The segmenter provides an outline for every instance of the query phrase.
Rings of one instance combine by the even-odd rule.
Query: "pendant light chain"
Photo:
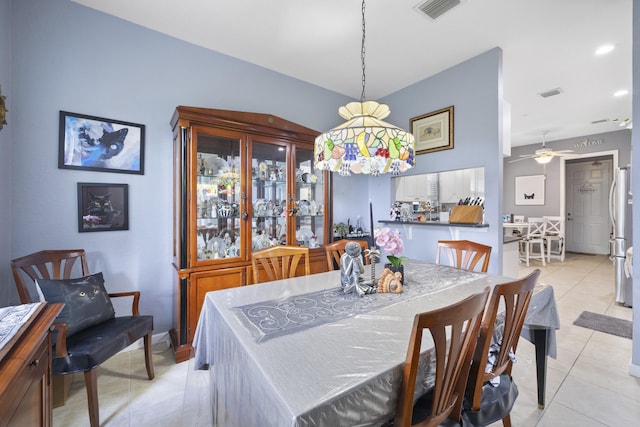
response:
[[[365,68],[365,1],[363,0],[362,5],[362,32],[361,53],[361,57],[362,79],[362,85],[361,102],[364,102],[366,98],[365,95],[365,85],[366,81]]]

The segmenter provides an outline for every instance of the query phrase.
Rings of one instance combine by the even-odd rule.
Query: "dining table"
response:
[[[340,270],[210,292],[205,297],[193,343],[195,368],[210,370],[211,406],[214,425],[227,427],[266,426],[379,426],[392,417],[395,410],[407,348],[415,314],[442,308],[489,287],[514,280],[508,277],[462,270],[446,266],[420,262],[405,262],[405,275],[402,293],[345,294],[340,288]],[[545,344],[540,356],[555,353],[555,328],[548,320],[550,309],[555,310],[555,301],[549,302],[549,291],[529,307],[537,307],[546,313],[536,313],[525,338]],[[435,356],[430,334],[424,334],[415,398],[425,393],[433,384]],[[366,266],[363,277],[368,277],[371,266]]]

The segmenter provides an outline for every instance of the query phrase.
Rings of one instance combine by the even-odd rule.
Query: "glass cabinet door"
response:
[[[241,204],[240,196],[241,192],[240,170],[241,164],[241,139],[207,134],[198,130],[196,134],[196,204],[195,208],[197,261],[224,259],[240,257],[242,253],[241,218],[240,220]]]
[[[312,248],[316,248],[325,245],[324,236],[324,192],[323,171],[314,169],[313,160],[313,151],[308,150],[304,150],[297,148],[295,154],[296,160],[295,169],[296,177],[295,192],[296,214],[296,240],[298,245]]]
[[[253,142],[251,146],[251,182],[252,188],[251,192],[252,208],[252,250],[255,251],[280,244],[287,245],[287,220],[288,216],[287,205],[287,147],[261,142]]]

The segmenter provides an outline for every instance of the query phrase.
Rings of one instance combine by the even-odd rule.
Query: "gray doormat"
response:
[[[632,322],[630,321],[587,311],[583,311],[573,324],[579,326],[631,339],[632,337]]]

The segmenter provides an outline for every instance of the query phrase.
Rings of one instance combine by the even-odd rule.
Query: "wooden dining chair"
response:
[[[268,281],[280,280],[295,277],[297,276],[297,269],[301,259],[304,264],[304,275],[310,275],[309,250],[307,247],[288,246],[275,246],[258,251],[252,253],[252,266],[254,283],[260,283],[260,276],[259,266],[266,274]]]
[[[511,427],[510,412],[518,395],[518,389],[511,375],[513,361],[519,339],[535,284],[541,271],[537,269],[524,278],[494,286],[482,323],[470,370],[462,414],[462,421],[465,426],[485,426],[501,419],[504,427]],[[499,385],[493,385],[491,381],[497,382],[499,378]],[[496,336],[501,337],[499,342],[495,342]]]
[[[344,239],[342,239],[335,242],[326,245],[325,250],[326,254],[328,271],[336,270],[340,268],[340,258],[345,251],[345,247],[347,243],[353,241],[357,242],[360,246],[362,250],[362,254],[364,254],[364,251],[369,248],[368,242],[364,241]],[[370,263],[369,257],[363,255],[363,261],[365,265]]]
[[[487,272],[492,248],[489,246],[466,240],[439,240],[436,255],[436,264],[441,264],[442,252],[446,256],[449,266],[467,270],[475,270],[478,265],[481,272]]]
[[[43,299],[49,302],[63,302],[65,306],[54,324],[52,374],[70,380],[73,373],[83,372],[86,386],[91,427],[99,427],[99,409],[97,379],[97,367],[111,357],[140,339],[144,338],[145,364],[148,378],[153,380],[152,343],[153,317],[139,314],[139,305],[140,292],[106,293],[102,273],[90,275],[84,249],[68,250],[44,250],[12,260],[11,268],[20,299],[23,304],[37,302]],[[128,297],[132,299],[131,316],[116,316],[110,299],[117,297]],[[63,381],[58,383],[63,389],[55,392],[64,394],[67,386]],[[64,404],[65,395],[60,399]]]
[[[458,425],[471,357],[477,341],[478,332],[489,293],[488,286],[483,292],[472,295],[463,300],[446,307],[428,312],[419,313],[415,316],[403,370],[402,382],[393,426],[398,427],[407,427],[412,426],[429,427],[441,425]],[[424,329],[429,329],[434,344],[436,364],[434,387],[414,404],[414,393],[418,370],[423,332]]]

